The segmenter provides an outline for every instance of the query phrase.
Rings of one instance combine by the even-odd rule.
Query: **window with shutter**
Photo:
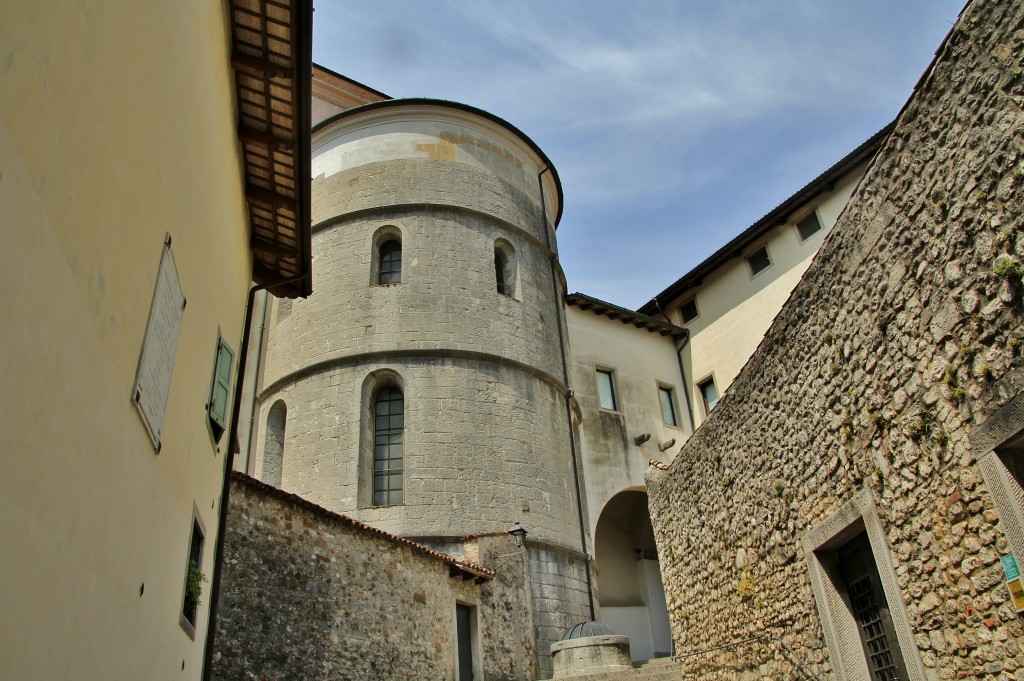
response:
[[[229,401],[231,393],[231,377],[234,354],[230,347],[224,342],[223,338],[219,338],[209,401],[207,406],[210,426],[215,442],[219,442],[223,432],[228,428]]]

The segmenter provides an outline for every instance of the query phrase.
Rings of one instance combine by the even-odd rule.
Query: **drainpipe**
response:
[[[690,339],[688,330],[686,335],[682,340],[676,349],[677,360],[680,374],[683,395],[685,400],[688,418],[691,428],[691,434],[695,429],[695,421],[694,414],[690,398],[691,390],[687,382],[682,354]],[[672,323],[666,312],[662,308],[657,298],[654,298],[653,301],[658,310],[668,323]]]
[[[248,293],[242,339],[239,354],[239,362],[236,374],[237,378],[234,392],[230,426],[227,432],[228,444],[224,464],[224,469],[214,567],[209,597],[210,611],[206,635],[204,662],[202,680],[209,681],[211,677],[214,647],[214,638],[218,611],[228,508],[233,465],[237,439],[242,396],[242,379],[244,375],[250,340],[255,293],[260,290],[267,290],[307,278],[309,273],[267,284],[255,285],[250,288]]]
[[[571,403],[572,391],[568,390],[565,396],[566,417],[569,430],[570,448],[576,495],[581,547],[585,557],[585,568],[590,620],[596,620],[590,559],[586,537],[586,524],[584,516],[577,447],[574,429],[572,425],[572,408]],[[538,181],[542,214],[542,225],[549,254],[549,261],[556,304],[556,318],[560,343],[559,344],[563,370],[563,379],[567,390],[569,385],[569,374],[565,340],[563,332],[562,304],[563,298],[560,289],[555,264],[556,255],[552,248],[551,237],[548,229],[542,176],[550,170],[547,165],[538,175]]]
[[[249,425],[247,441],[245,451],[245,474],[252,476],[254,472],[254,462],[252,456],[252,450],[253,438],[256,430],[255,419],[257,401],[256,397],[263,356],[262,352],[267,322],[268,304],[269,298],[264,295],[261,308],[256,361],[252,384],[253,396],[248,416]]]

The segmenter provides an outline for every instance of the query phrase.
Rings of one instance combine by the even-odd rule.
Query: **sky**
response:
[[[558,171],[564,191],[564,212],[557,231],[560,257],[569,288],[635,310],[895,118],[961,10],[964,0],[381,0],[370,2],[315,1],[313,61],[395,98],[424,97],[456,101],[491,112],[520,129],[543,149]]]

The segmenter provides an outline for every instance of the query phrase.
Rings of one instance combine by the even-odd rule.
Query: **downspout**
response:
[[[686,335],[682,340],[676,349],[677,358],[683,392],[686,405],[688,418],[691,428],[691,433],[695,431],[695,419],[690,398],[691,390],[687,382],[682,354],[690,339],[688,330]],[[672,323],[666,312],[662,308],[657,298],[654,298],[653,301],[658,310],[668,323]]]
[[[221,577],[222,573],[224,548],[231,482],[237,439],[242,396],[242,380],[238,379],[235,385],[230,426],[227,432],[228,438],[227,452],[225,456],[223,480],[218,523],[218,528],[213,575],[211,579],[209,599],[210,611],[206,635],[204,661],[202,679],[207,681],[211,679],[216,623],[219,606]],[[254,285],[249,289],[236,377],[243,377],[249,348],[255,293],[260,290],[268,290],[309,277],[309,272],[302,275],[271,283]]]
[[[584,516],[577,447],[572,418],[572,408],[571,403],[572,391],[568,390],[569,384],[569,374],[565,340],[563,332],[563,323],[562,310],[563,296],[560,290],[555,264],[556,254],[553,250],[547,221],[545,199],[542,176],[551,169],[547,165],[538,175],[538,181],[542,214],[542,225],[549,254],[549,261],[556,304],[556,315],[559,338],[559,344],[563,370],[563,380],[568,391],[565,395],[565,404],[570,443],[570,448],[576,495],[581,547],[585,557],[585,569],[590,620],[596,620],[596,615],[593,594],[593,585],[590,561],[591,557],[587,545],[586,524]]]

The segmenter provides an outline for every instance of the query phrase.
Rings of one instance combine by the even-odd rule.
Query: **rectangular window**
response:
[[[766,269],[772,264],[768,254],[766,246],[762,247],[750,254],[746,257],[752,276],[758,274]]]
[[[717,403],[719,398],[718,393],[713,378],[710,378],[698,385],[706,415],[709,414]]]
[[[609,370],[597,369],[596,376],[600,408],[613,411],[618,411],[617,400],[614,385],[613,371]]]
[[[218,338],[214,368],[207,408],[210,428],[215,442],[219,442],[223,433],[228,427],[229,404],[231,393],[231,385],[232,369],[234,353],[222,338]]]
[[[694,297],[680,306],[680,312],[683,324],[689,323],[689,322],[698,317],[698,310],[695,299]]]
[[[678,425],[676,413],[674,391],[671,387],[659,386],[658,390],[663,420],[666,425],[677,427]]]
[[[202,602],[203,583],[207,580],[202,571],[205,534],[198,515],[194,512],[186,570],[184,592],[179,622],[188,635],[194,639],[198,608]]]
[[[816,211],[812,211],[798,223],[797,227],[801,241],[805,241],[811,236],[820,231],[822,226],[817,216]]]

